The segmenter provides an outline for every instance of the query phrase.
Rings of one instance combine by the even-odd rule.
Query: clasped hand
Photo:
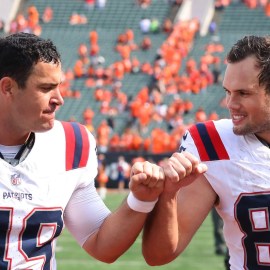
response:
[[[207,166],[199,161],[196,157],[186,151],[181,153],[175,153],[168,159],[163,161],[161,166],[151,163],[147,161],[143,162],[137,162],[132,166],[129,187],[132,192],[137,199],[143,201],[153,201],[157,199],[162,192],[176,192],[183,186],[195,180],[199,175],[203,174],[207,170]]]

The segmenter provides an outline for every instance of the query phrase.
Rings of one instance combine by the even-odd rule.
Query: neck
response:
[[[268,140],[255,134],[255,135],[261,143],[268,147],[269,149],[270,147],[270,140]]]
[[[0,131],[0,144],[3,145],[7,146],[20,145],[25,143],[30,135],[30,132],[28,133],[16,136],[15,134],[11,134],[7,132],[3,132],[4,130],[4,129]]]
[[[10,118],[3,117],[4,114],[2,110],[0,111],[0,127],[1,125],[0,132],[0,144],[3,145],[9,146],[18,145],[24,144],[24,143],[28,138],[31,132],[32,131],[22,129],[21,127]]]

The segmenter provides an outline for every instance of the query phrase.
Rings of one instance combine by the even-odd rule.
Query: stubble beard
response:
[[[248,124],[244,126],[240,127],[233,127],[233,131],[235,135],[240,135],[257,134],[266,132],[270,132],[270,118],[265,122],[259,125],[257,124],[258,125],[253,124],[255,125]]]

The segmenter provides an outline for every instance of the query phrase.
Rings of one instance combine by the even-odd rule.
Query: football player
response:
[[[153,212],[151,212],[146,224],[143,237],[143,252],[147,262],[151,265],[159,265],[167,263],[175,259],[187,246],[198,229],[214,206],[224,222],[224,234],[230,257],[230,269],[234,270],[245,269],[270,269],[270,257],[269,253],[270,241],[270,148],[270,37],[246,36],[238,41],[231,49],[227,57],[227,66],[223,83],[226,94],[226,100],[231,119],[224,119],[216,121],[208,121],[191,126],[183,138],[179,153],[174,153],[164,166],[165,180],[164,190]]]
[[[153,208],[163,187],[164,179],[163,171],[159,167],[148,162],[134,164],[131,170],[130,185],[130,192],[126,201],[112,214],[98,195],[94,183],[97,172],[96,142],[85,126],[74,122],[62,122],[55,120],[55,115],[58,108],[64,104],[60,89],[62,78],[62,72],[60,55],[52,42],[27,33],[18,33],[0,38],[0,178],[0,270],[15,269],[47,270],[56,269],[55,250],[56,240],[65,226],[87,253],[97,259],[109,263],[113,262],[131,246],[142,229],[147,215]]]

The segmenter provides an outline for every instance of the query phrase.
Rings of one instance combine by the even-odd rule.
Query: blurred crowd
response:
[[[195,113],[195,117],[188,123],[184,123],[184,117],[193,110],[192,95],[203,94],[210,85],[221,83],[221,65],[225,63],[221,56],[224,51],[223,45],[215,39],[204,48],[204,53],[200,59],[194,59],[189,53],[200,27],[199,21],[195,19],[173,23],[173,18],[168,16],[162,22],[155,18],[142,17],[138,25],[142,34],[142,41],[136,43],[133,28],[126,29],[117,36],[111,49],[119,54],[119,59],[110,65],[106,65],[106,60],[101,54],[98,29],[91,29],[88,34],[88,43],[82,43],[73,52],[78,56],[74,66],[64,71],[64,81],[61,87],[63,98],[81,99],[81,90],[72,88],[72,82],[78,78],[84,78],[86,87],[93,90],[93,97],[100,106],[99,111],[95,111],[90,107],[84,109],[83,116],[83,122],[96,137],[99,152],[104,153],[111,151],[143,151],[157,154],[171,152],[178,149],[181,137],[189,124],[210,119],[215,120],[220,116],[214,111],[207,115],[202,105]],[[21,31],[33,33],[37,35],[42,35],[42,25],[52,22],[55,13],[49,5],[40,13],[34,5],[27,7],[26,14],[19,13],[10,25],[10,33]],[[151,81],[131,96],[126,93],[123,86],[123,80],[126,74],[135,74],[138,73],[149,75]],[[152,36],[161,33],[165,34],[166,38],[159,48],[152,63],[134,56],[133,52],[140,51],[147,51],[152,49]],[[124,131],[119,135],[114,129],[114,117],[124,112],[128,112],[130,119]],[[238,2],[243,2],[247,7],[252,9],[260,7],[264,8],[266,16],[270,16],[270,5],[268,0],[247,0]],[[105,9],[108,4],[106,0],[84,0],[85,12],[90,9]],[[74,13],[69,18],[70,25],[87,23],[87,15]],[[236,0],[215,0],[216,11],[221,11]],[[152,0],[137,0],[133,3],[143,9],[151,8]],[[107,117],[98,126],[94,126],[93,120],[97,113]],[[209,34],[217,35],[218,28],[214,20],[210,25]],[[167,1],[171,7],[180,6],[183,1]],[[149,130],[150,123],[156,123],[156,128]],[[164,101],[167,96],[173,97],[170,103]],[[162,123],[166,123],[166,128],[158,127]],[[186,97],[191,96],[184,99],[180,96],[184,92]],[[73,121],[72,117],[66,120]]]

